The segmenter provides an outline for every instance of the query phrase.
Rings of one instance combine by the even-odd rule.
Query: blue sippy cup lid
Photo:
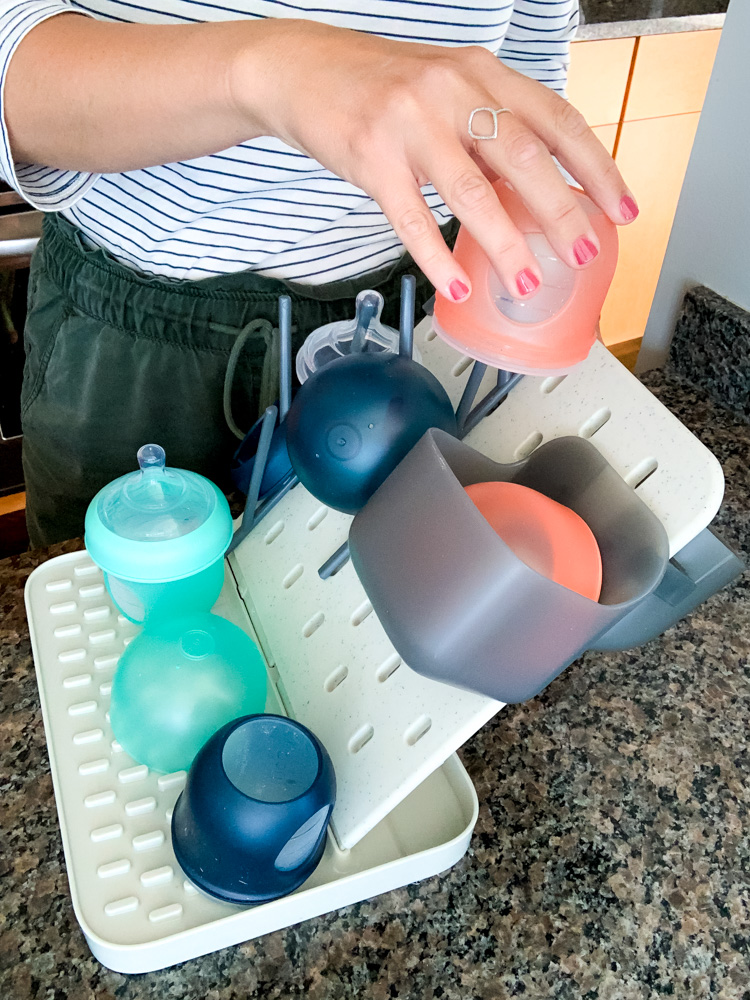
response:
[[[195,472],[165,467],[165,450],[156,444],[146,444],[136,453],[140,470],[125,475],[108,484],[94,497],[87,511],[85,523],[85,544],[92,558],[107,573],[136,582],[164,582],[183,578],[203,570],[224,554],[232,536],[232,519],[226,499],[214,484]]]

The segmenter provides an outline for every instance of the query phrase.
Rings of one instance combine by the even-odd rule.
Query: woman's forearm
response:
[[[400,41],[305,20],[265,19],[178,26],[128,25],[97,22],[78,15],[61,14],[31,30],[15,52],[6,82],[5,112],[16,160],[78,170],[116,172],[199,157],[261,135],[272,136],[308,156],[376,200],[405,245],[440,293],[459,301],[470,295],[470,278],[448,250],[420,189],[430,183],[482,246],[510,293],[527,298],[541,282],[541,269],[524,238],[505,213],[489,180],[502,176],[517,190],[559,257],[574,268],[587,266],[598,253],[598,238],[587,215],[560,175],[553,154],[615,223],[631,222],[638,210],[613,161],[574,108],[546,87],[508,68],[485,48],[440,46]],[[495,136],[470,134],[469,127],[475,109],[502,109],[513,113],[495,115]]]
[[[118,172],[207,155],[267,133],[261,114],[268,75],[280,35],[290,23],[271,20],[225,22],[172,26],[108,23],[75,14],[60,14],[35,27],[18,46],[9,66],[4,97],[6,119],[15,161],[97,172]],[[232,98],[232,67],[241,54],[245,67],[253,67],[241,109]]]

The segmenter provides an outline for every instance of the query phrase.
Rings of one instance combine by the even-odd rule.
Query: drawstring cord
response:
[[[239,333],[231,350],[225,374],[223,390],[223,410],[226,423],[233,434],[240,440],[244,439],[247,432],[240,429],[234,420],[232,409],[232,393],[237,366],[243,349],[249,337],[258,331],[262,331],[264,338],[268,345],[272,341],[276,331],[267,319],[261,318],[250,321]]]

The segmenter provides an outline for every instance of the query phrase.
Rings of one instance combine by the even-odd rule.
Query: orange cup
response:
[[[464,267],[472,282],[472,295],[459,304],[437,292],[434,313],[434,329],[440,337],[459,351],[490,366],[520,373],[544,376],[566,373],[587,357],[596,337],[596,325],[617,264],[618,242],[616,227],[588,197],[576,189],[572,189],[587,213],[600,242],[600,253],[587,268],[575,269],[559,260],[544,236],[538,223],[528,211],[518,194],[504,181],[497,181],[493,186],[508,216],[524,235],[542,270],[543,284],[530,299],[519,300],[510,295],[501,282],[484,252],[465,227],[460,228],[454,251],[455,258]]]
[[[600,551],[593,532],[580,516],[567,507],[530,488],[509,482],[487,482],[467,486],[466,492],[493,529],[523,562],[532,569],[562,586],[596,602],[600,596],[602,583],[602,563]]]

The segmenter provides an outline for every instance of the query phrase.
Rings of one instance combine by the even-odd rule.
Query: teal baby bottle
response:
[[[116,739],[134,760],[156,771],[169,772],[188,769],[198,750],[219,729],[241,715],[264,713],[267,691],[267,676],[264,661],[258,648],[242,629],[218,616],[203,611],[168,620],[150,621],[127,647],[120,658],[112,683],[110,721]]]
[[[232,519],[226,498],[212,482],[194,472],[166,467],[164,449],[155,444],[146,444],[138,452],[139,470],[116,479],[99,491],[90,504],[85,518],[85,543],[91,557],[103,571],[109,593],[119,610],[135,624],[211,609],[221,590],[224,577],[223,558],[232,536]]]

